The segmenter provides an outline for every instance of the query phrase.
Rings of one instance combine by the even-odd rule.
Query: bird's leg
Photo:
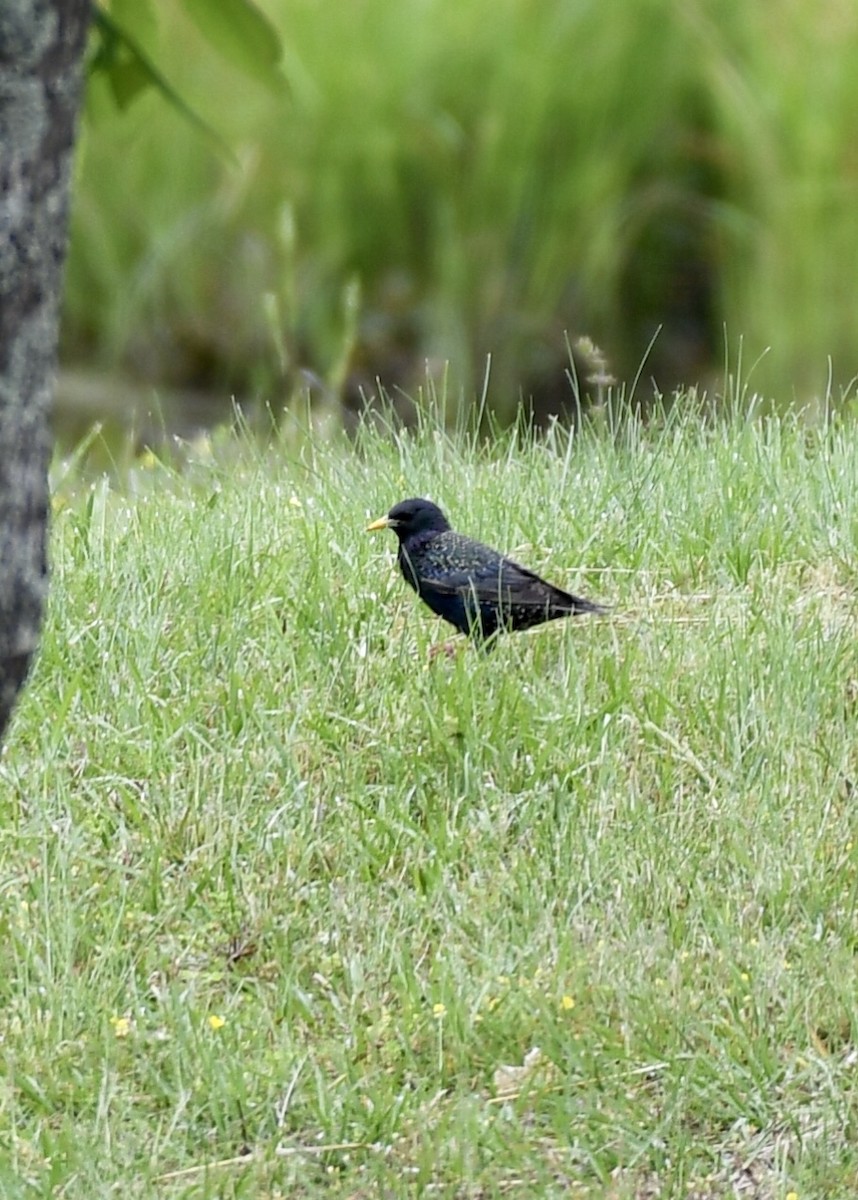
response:
[[[466,645],[466,641],[455,640],[445,642],[437,643],[429,647],[428,657],[430,662],[434,661],[437,657],[443,654],[446,658],[452,658]]]

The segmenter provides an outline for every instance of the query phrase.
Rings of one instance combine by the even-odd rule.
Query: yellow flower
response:
[[[113,1027],[116,1038],[124,1038],[129,1035],[131,1028],[131,1020],[127,1017],[114,1016],[110,1018],[110,1022]]]
[[[446,1014],[446,1006],[442,1003],[437,1003],[433,1005],[433,1016],[438,1019],[443,1018]]]
[[[219,1015],[213,1014],[208,1017],[208,1022],[211,1029],[216,1031],[222,1028],[225,1024],[225,1019]]]
[[[562,997],[561,1004],[562,1010],[569,1011],[575,1007],[575,1001],[573,997],[567,994]]]
[[[791,1191],[786,1194],[785,1200],[799,1200],[798,1193],[794,1191]]]

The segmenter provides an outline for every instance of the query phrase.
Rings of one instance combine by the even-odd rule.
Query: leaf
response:
[[[156,54],[158,41],[158,17],[152,0],[110,0],[109,10],[112,21],[135,41],[146,52],[151,55]]]
[[[116,106],[120,111],[126,110],[141,91],[152,84],[151,77],[138,59],[129,55],[117,61],[107,69],[106,74]]]
[[[283,93],[287,88],[287,82],[281,71],[282,41],[276,28],[251,0],[183,0],[185,10],[203,35],[218,52],[236,68],[276,93]]]
[[[212,126],[201,117],[176,91],[137,42],[124,28],[119,26],[103,8],[95,4],[93,11],[93,24],[101,43],[90,62],[90,72],[98,71],[106,74],[119,108],[125,106],[146,86],[154,86],[167,101],[191,123],[211,140],[220,152],[233,161],[236,157],[228,145]]]

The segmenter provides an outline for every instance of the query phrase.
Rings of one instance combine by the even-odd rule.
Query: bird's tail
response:
[[[610,610],[609,607],[586,599],[570,593],[565,593],[568,604],[570,613],[577,615],[582,614],[607,615]]]

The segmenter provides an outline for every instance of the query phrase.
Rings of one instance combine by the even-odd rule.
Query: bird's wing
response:
[[[470,597],[481,603],[501,603],[505,605],[512,603],[518,606],[543,608],[547,600],[555,590],[552,586],[536,577],[530,579],[512,576],[507,571],[500,578],[496,572],[491,575],[468,575],[460,582],[448,580],[431,583],[436,592],[443,594],[457,594],[465,598]]]
[[[441,595],[456,595],[487,603],[498,602],[526,606],[543,607],[550,595],[560,592],[533,572],[487,548],[480,546],[481,560],[466,568],[446,566],[442,568],[425,562],[420,564],[419,577]]]

